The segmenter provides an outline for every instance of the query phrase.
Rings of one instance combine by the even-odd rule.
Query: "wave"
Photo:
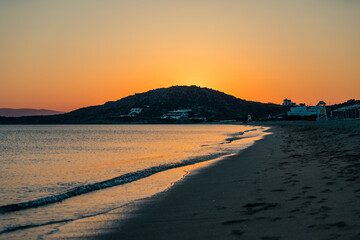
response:
[[[66,219],[64,220],[52,221],[44,223],[38,224],[34,224],[19,226],[17,226],[0,231],[0,234],[12,232],[19,230],[22,230],[30,228],[39,227],[45,226],[53,224],[64,223],[69,222],[74,220],[76,219]]]
[[[66,199],[88,193],[99,190],[116,186],[132,182],[140,179],[145,178],[157,173],[171,169],[176,168],[182,167],[206,161],[216,159],[232,153],[230,152],[224,152],[187,160],[179,163],[166,164],[158,166],[153,167],[146,169],[121,175],[117,177],[103,181],[91,184],[76,187],[65,192],[60,194],[42,198],[25,202],[5,205],[0,207],[0,213],[4,214],[5,213],[17,211],[32,208],[38,207],[62,201]]]
[[[249,132],[257,131],[259,129],[255,128],[253,129],[245,130],[245,131],[232,134],[228,135],[231,136],[231,137],[225,139],[225,142],[224,142],[220,144],[225,144],[225,143],[227,144],[237,140],[248,138],[251,138],[255,136],[245,136],[243,135]],[[259,135],[261,135],[260,132]]]
[[[103,189],[121,185],[145,178],[157,173],[172,169],[186,166],[191,165],[202,162],[212,160],[232,154],[233,152],[228,151],[226,152],[217,153],[209,155],[202,156],[190,159],[177,163],[166,164],[157,166],[142,170],[121,175],[117,177],[103,181],[85,185],[76,187],[68,190],[66,192],[51,196],[29,201],[25,202],[11,204],[0,206],[0,214],[23,210],[42,206],[59,202],[73,197],[92,192]],[[237,133],[232,135],[232,138],[227,138],[225,143],[232,143],[230,142],[243,138],[247,138],[244,136],[240,136],[247,132],[258,130],[256,129],[251,129],[246,131]]]

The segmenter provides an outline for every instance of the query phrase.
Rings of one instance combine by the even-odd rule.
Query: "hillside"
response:
[[[157,89],[143,93],[132,95],[116,101],[108,102],[103,105],[82,108],[65,114],[52,116],[13,118],[0,118],[0,123],[100,123],[116,123],[139,122],[148,123],[185,122],[203,121],[238,120],[245,120],[250,113],[254,119],[267,117],[270,113],[272,115],[286,112],[287,108],[280,105],[270,104],[265,104],[257,102],[246,101],[224,93],[207,88],[202,88],[194,86],[172,86],[174,87]],[[191,109],[186,117],[178,120],[161,118],[165,114],[175,110],[180,110],[182,109]],[[141,113],[130,114],[134,108],[140,109]]]
[[[6,108],[0,108],[0,116],[7,117],[14,117],[29,116],[44,115],[48,115],[63,114],[64,112],[57,111],[44,109],[36,109],[24,108],[20,109]]]
[[[327,107],[327,109],[332,111],[343,107],[351,106],[356,104],[360,104],[360,100],[351,99],[346,102],[339,104],[335,104]]]

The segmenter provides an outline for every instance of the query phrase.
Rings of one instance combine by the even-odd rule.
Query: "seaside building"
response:
[[[332,114],[335,119],[360,119],[360,104],[355,104],[355,105],[343,107],[332,111]]]
[[[322,101],[321,101],[316,105],[318,106],[305,106],[305,104],[301,104],[300,106],[292,107],[289,109],[291,110],[287,112],[288,117],[293,118],[315,120],[327,120],[326,107],[326,103]]]
[[[306,116],[310,116],[317,115],[317,108],[313,106],[298,106],[296,107],[292,107],[287,113],[288,116],[302,116],[302,117]]]
[[[291,100],[286,98],[286,99],[283,100],[283,106],[296,106],[296,103],[292,102]]]

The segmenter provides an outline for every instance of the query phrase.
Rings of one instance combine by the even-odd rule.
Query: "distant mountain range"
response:
[[[17,117],[28,116],[45,115],[49,115],[62,114],[66,112],[43,109],[38,109],[24,108],[20,109],[6,108],[0,108],[0,116],[7,117]]]
[[[71,112],[58,115],[46,116],[38,116],[18,117],[14,118],[8,117],[0,117],[0,124],[105,124],[128,123],[189,123],[198,122],[241,121],[246,120],[249,114],[253,120],[266,119],[269,115],[274,116],[284,115],[289,109],[289,107],[270,103],[265,104],[263,103],[243,100],[216,90],[194,86],[173,86],[173,87],[157,89],[142,93],[129,96],[116,101],[108,102],[102,105],[86,107]]]

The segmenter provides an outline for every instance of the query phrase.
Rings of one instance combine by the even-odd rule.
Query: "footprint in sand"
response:
[[[234,229],[236,230],[232,230],[231,233],[233,235],[238,235],[239,236],[244,234],[244,232],[240,230]]]
[[[224,225],[230,225],[242,223],[249,221],[249,219],[234,219],[236,220],[231,220],[225,221],[220,224]]]
[[[287,190],[283,189],[276,189],[272,190],[272,192],[285,192]]]
[[[324,213],[329,211],[332,209],[326,206],[323,206],[317,209],[312,209],[309,214],[312,215],[324,214]],[[319,217],[321,218],[324,216]]]
[[[327,201],[327,199],[325,198],[323,198],[319,200],[318,203],[323,203]]]
[[[282,161],[284,162],[280,162],[279,165],[282,166],[289,164],[289,162],[287,161]]]
[[[311,202],[310,201],[306,201],[302,203],[302,207],[305,208],[309,207],[311,204]]]
[[[352,177],[345,180],[348,182],[352,182],[357,180],[358,179],[360,178],[358,176],[354,176],[356,177]]]
[[[287,184],[292,184],[292,186],[297,185],[297,184],[299,181],[298,180],[290,179],[285,179],[287,180],[282,183]]]
[[[288,212],[293,213],[302,213],[304,212],[299,209],[301,208],[296,208]]]
[[[293,197],[287,201],[293,201],[297,200],[301,198],[300,196],[295,196]]]
[[[330,181],[325,184],[327,185],[335,185],[335,182],[332,182]]]
[[[326,193],[333,192],[329,189],[324,189],[324,190],[320,192],[322,193]]]
[[[276,207],[279,205],[276,203],[271,203],[259,202],[257,203],[248,203],[242,207],[246,209],[245,213],[250,214],[254,214],[258,212],[268,210]]]
[[[339,222],[328,224],[318,224],[320,225],[313,224],[308,226],[308,228],[314,228],[327,230],[335,228],[342,229],[346,228],[349,226],[343,221],[339,221]]]

